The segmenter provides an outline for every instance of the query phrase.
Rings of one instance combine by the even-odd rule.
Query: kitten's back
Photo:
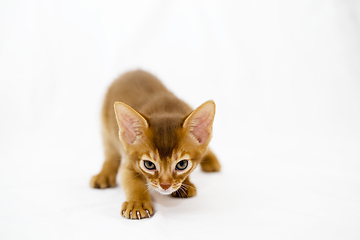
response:
[[[115,131],[115,135],[117,135],[118,127],[116,121],[114,110],[114,103],[118,101],[123,102],[130,106],[145,116],[154,120],[166,118],[167,119],[182,119],[192,111],[192,108],[169,91],[156,77],[149,73],[141,70],[128,72],[121,76],[111,84],[106,95],[102,111],[102,117],[103,125],[107,130],[112,132]]]
[[[104,105],[110,107],[113,113],[113,105],[115,101],[123,102],[136,109],[140,107],[157,93],[159,94],[170,93],[162,83],[154,76],[144,71],[140,70],[135,71],[127,72],[114,81],[109,88],[106,97]]]

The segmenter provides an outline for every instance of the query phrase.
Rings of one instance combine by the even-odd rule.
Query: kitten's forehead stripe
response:
[[[178,149],[178,144],[180,141],[180,135],[182,120],[182,118],[170,117],[165,117],[159,118],[154,122],[153,121],[151,127],[153,131],[153,141],[155,149],[158,151],[160,159],[164,159],[171,158],[174,150]]]

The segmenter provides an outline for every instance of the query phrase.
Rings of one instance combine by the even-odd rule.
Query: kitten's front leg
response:
[[[150,217],[153,213],[153,208],[151,202],[150,195],[148,189],[146,185],[146,181],[141,174],[137,173],[132,167],[131,164],[125,164],[120,168],[121,180],[122,186],[125,192],[127,201],[123,203],[121,211],[121,215],[129,219],[139,219],[146,218]]]
[[[183,182],[180,188],[176,191],[171,194],[172,197],[183,198],[187,198],[192,197],[196,195],[196,188],[194,184],[190,182],[189,177],[187,177]]]

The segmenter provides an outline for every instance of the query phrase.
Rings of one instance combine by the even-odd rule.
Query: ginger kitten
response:
[[[140,70],[126,73],[112,83],[106,95],[102,110],[102,133],[105,152],[105,160],[101,172],[92,178],[90,184],[94,188],[104,188],[116,186],[115,179],[122,159],[123,161],[120,170],[121,183],[126,195],[126,202],[123,203],[121,212],[124,217],[131,219],[138,219],[150,217],[153,213],[153,209],[148,188],[151,188],[162,194],[178,197],[191,197],[196,195],[196,189],[189,179],[189,174],[200,164],[203,170],[207,172],[220,171],[220,165],[215,155],[207,149],[212,133],[212,125],[215,113],[215,105],[213,101],[207,101],[194,110],[168,90],[155,76]]]

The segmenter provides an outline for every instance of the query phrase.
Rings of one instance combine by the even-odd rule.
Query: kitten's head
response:
[[[155,115],[150,118],[144,116],[129,106],[121,102],[116,102],[114,106],[119,130],[119,137],[123,144],[128,157],[133,164],[134,170],[145,176],[150,186],[157,191],[167,195],[179,189],[182,183],[189,174],[197,167],[206,151],[212,135],[212,128],[215,112],[215,104],[212,100],[203,104],[192,112],[187,116],[171,113],[166,113]]]

